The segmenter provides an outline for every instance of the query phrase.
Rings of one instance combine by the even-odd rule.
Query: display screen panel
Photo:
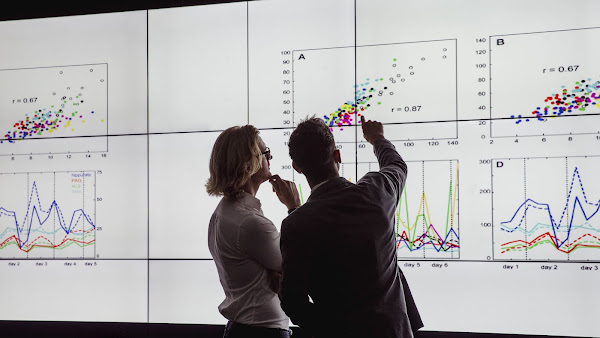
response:
[[[305,177],[292,169],[287,143],[296,125],[308,116],[316,116],[330,127],[341,155],[340,176],[356,183],[367,172],[380,170],[371,145],[363,139],[359,116],[383,122],[385,134],[408,164],[408,179],[394,218],[398,263],[407,277],[427,331],[498,333],[577,336],[600,336],[597,325],[600,277],[600,180],[600,74],[598,41],[600,28],[593,1],[577,0],[568,4],[580,14],[566,16],[564,3],[556,1],[441,1],[345,0],[319,1],[263,0],[231,3],[0,22],[0,190],[0,262],[1,284],[6,290],[19,284],[19,292],[6,294],[7,307],[0,314],[2,320],[26,320],[216,324],[227,323],[217,307],[225,297],[207,243],[208,222],[220,199],[207,194],[204,185],[209,176],[208,162],[216,137],[229,126],[253,124],[271,152],[270,171],[296,183],[303,204],[310,197],[310,188]],[[288,212],[266,182],[257,192],[264,214],[279,229]],[[64,301],[64,289],[80,296],[85,311]],[[52,313],[29,305],[41,299],[61,307]]]

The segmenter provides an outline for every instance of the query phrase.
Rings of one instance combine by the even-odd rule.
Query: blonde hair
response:
[[[243,186],[252,175],[262,168],[262,162],[261,151],[259,145],[259,131],[253,125],[246,125],[241,127],[237,126],[229,128],[221,133],[216,140],[211,153],[209,164],[210,177],[205,185],[207,193],[212,196],[241,197],[243,194]]]

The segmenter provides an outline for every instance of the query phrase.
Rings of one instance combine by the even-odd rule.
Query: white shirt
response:
[[[330,180],[326,180],[318,184],[311,188],[311,194],[317,189],[321,186],[328,182]]]
[[[272,328],[289,329],[289,319],[282,310],[278,296],[271,288],[271,280],[270,271],[282,271],[282,259],[280,249],[280,234],[272,222],[263,215],[260,201],[246,192],[241,198],[235,199],[226,197],[222,198],[211,218],[209,226],[208,239],[209,249],[216,264],[221,284],[225,293],[226,298],[218,307],[222,315],[229,320],[244,324]]]

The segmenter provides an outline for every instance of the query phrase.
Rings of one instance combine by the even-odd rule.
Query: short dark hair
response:
[[[300,169],[306,174],[313,176],[321,170],[329,165],[333,160],[333,154],[336,148],[333,135],[329,127],[325,124],[323,120],[316,117],[311,117],[300,122],[292,133],[289,140],[289,154],[291,158]]]

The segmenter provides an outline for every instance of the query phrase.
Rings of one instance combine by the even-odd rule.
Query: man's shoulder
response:
[[[307,217],[310,213],[308,212],[311,207],[309,202],[308,202],[303,205],[297,208],[286,217],[282,222],[282,231],[284,227],[291,227],[301,222],[305,221]]]
[[[384,184],[389,183],[389,178],[385,174],[380,171],[372,171],[367,173],[361,178],[357,181],[357,185],[361,191],[369,190],[380,190]]]
[[[311,226],[314,222],[314,217],[315,213],[318,213],[319,206],[315,203],[311,201],[307,201],[306,203],[296,209],[291,213],[282,221],[282,225],[281,229],[282,233],[285,231],[302,232],[306,232],[310,231]]]

